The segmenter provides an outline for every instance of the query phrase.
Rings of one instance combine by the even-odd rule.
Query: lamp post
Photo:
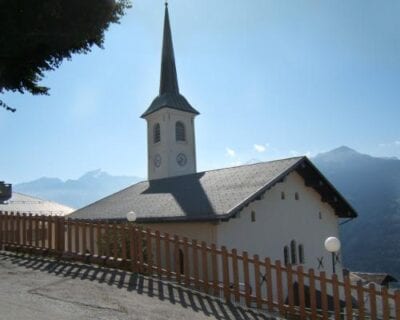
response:
[[[129,211],[131,212],[128,212],[126,216],[128,221],[131,222],[135,222],[137,218],[137,216],[135,212],[133,211]]]
[[[336,252],[338,252],[340,250],[341,244],[339,239],[335,237],[329,237],[325,240],[324,244],[325,248],[328,252],[331,252],[332,258],[333,273],[335,273],[336,257]]]

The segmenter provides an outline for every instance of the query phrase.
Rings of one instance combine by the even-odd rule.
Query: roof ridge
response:
[[[245,164],[234,166],[227,167],[214,169],[206,170],[194,173],[179,175],[180,176],[176,176],[166,177],[157,179],[150,180],[152,181],[161,181],[159,180],[178,178],[192,175],[196,175],[203,174],[208,172],[212,172],[225,170],[237,168],[252,166],[269,163],[285,161],[295,159],[299,159],[306,158],[306,156],[295,156],[297,157],[292,157],[267,161],[257,162],[258,163]],[[145,180],[141,182],[146,182],[151,181],[149,180]]]

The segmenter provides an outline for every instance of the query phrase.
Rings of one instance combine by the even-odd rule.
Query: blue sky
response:
[[[273,0],[231,1],[200,0],[170,0],[170,14],[180,91],[201,114],[196,119],[197,158],[199,171],[243,163],[252,159],[265,160],[306,154],[311,156],[344,145],[375,156],[400,156],[400,18],[400,1],[373,1],[365,0],[331,1],[301,0],[295,1]],[[94,48],[90,55],[75,55],[71,61],[65,61],[58,70],[46,74],[43,84],[51,88],[50,96],[36,96],[6,93],[2,99],[19,110],[14,114],[0,110],[0,133],[3,138],[3,152],[0,158],[0,179],[12,183],[24,182],[43,176],[75,179],[87,171],[100,168],[112,174],[147,176],[145,122],[140,116],[158,92],[164,6],[161,0],[136,0],[119,25],[112,26],[106,34],[104,49]]]

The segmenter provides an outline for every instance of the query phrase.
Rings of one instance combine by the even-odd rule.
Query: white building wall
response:
[[[148,176],[149,180],[194,173],[196,172],[195,136],[194,121],[194,114],[173,109],[168,108],[164,108],[153,113],[146,117],[147,123],[148,151]],[[176,141],[175,132],[175,125],[177,121],[181,121],[185,125],[186,141]],[[160,123],[161,141],[154,144],[153,129],[156,123]],[[182,166],[178,165],[176,158],[179,153],[185,154],[187,161],[186,165]],[[161,163],[159,167],[155,167],[154,160],[157,153],[161,158]]]
[[[284,246],[290,247],[291,240],[295,240],[297,245],[304,245],[305,269],[313,268],[317,271],[325,271],[329,276],[332,272],[332,257],[324,248],[324,242],[327,237],[332,236],[339,237],[338,228],[338,219],[330,205],[321,201],[321,196],[313,189],[305,186],[303,178],[293,171],[283,182],[276,184],[273,188],[266,192],[262,199],[252,203],[240,213],[240,217],[218,224],[217,241],[218,246],[224,245],[230,248],[236,248],[240,251],[247,251],[249,255],[258,254],[261,258],[270,257],[272,261],[279,260],[284,261]],[[322,256],[324,268],[318,269],[318,260]],[[336,263],[336,271],[338,275],[342,273],[341,266]],[[251,221],[251,211],[255,212],[256,222]],[[299,200],[294,199],[296,191],[299,196]],[[280,199],[283,191],[286,199]],[[298,249],[296,254],[298,259]]]

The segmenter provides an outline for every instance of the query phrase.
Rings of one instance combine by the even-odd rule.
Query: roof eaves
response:
[[[305,157],[299,157],[297,161],[285,170],[279,174],[269,182],[260,188],[254,193],[247,198],[245,199],[234,207],[230,209],[224,218],[228,218],[227,221],[231,218],[238,212],[255,200],[272,187],[277,183],[281,182],[284,177],[285,177],[298,166],[300,162],[307,158]],[[221,217],[223,216],[222,214]]]

